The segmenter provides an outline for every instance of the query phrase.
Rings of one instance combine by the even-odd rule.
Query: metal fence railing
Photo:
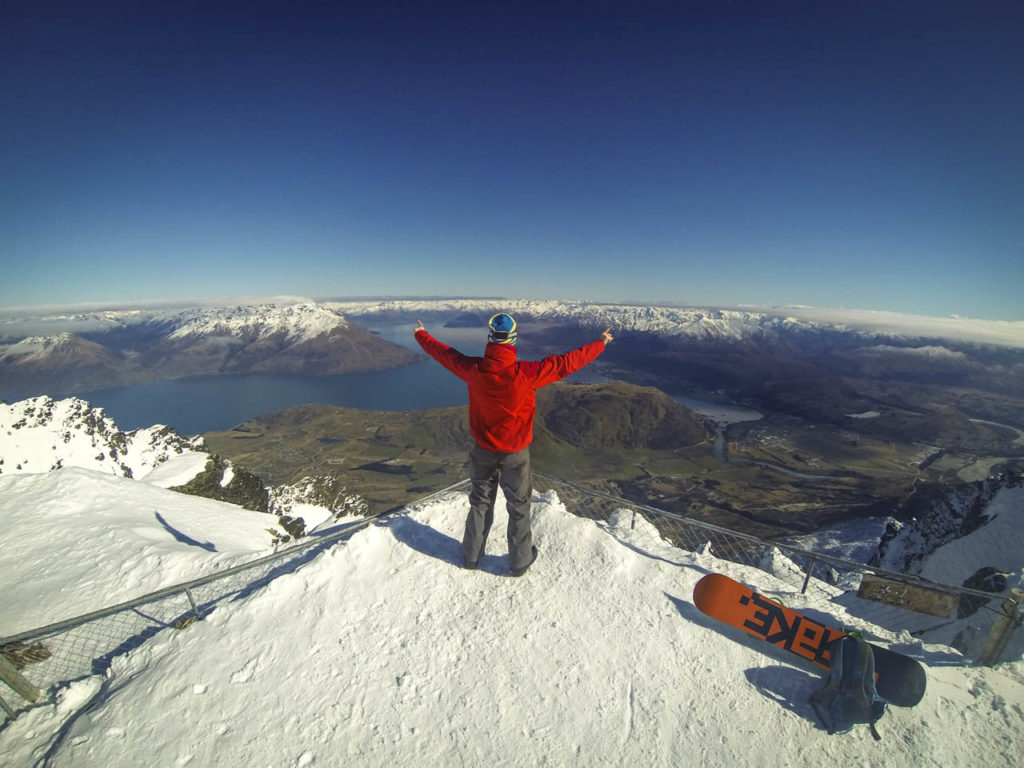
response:
[[[533,474],[536,492],[554,491],[570,513],[607,524],[616,515],[620,526],[625,514],[630,520],[630,545],[649,552],[663,551],[666,546],[705,554],[771,573],[773,590],[805,592],[843,606],[847,614],[864,623],[957,648],[964,655],[955,659],[991,664],[1001,659],[1022,617],[1020,599],[965,588],[931,583],[913,576],[897,574],[788,545],[763,540],[541,474]],[[137,647],[159,632],[183,628],[210,613],[223,601],[244,598],[282,574],[292,572],[329,547],[396,510],[389,510],[243,565],[156,592],[108,608],[0,640],[0,707],[11,719],[57,685],[106,671],[115,657]],[[882,577],[896,583],[925,588],[949,596],[955,607],[954,616],[939,618],[857,597],[858,586],[866,574]],[[445,496],[469,490],[465,480],[417,500],[417,505]]]

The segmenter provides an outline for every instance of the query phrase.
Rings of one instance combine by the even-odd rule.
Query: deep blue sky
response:
[[[1024,306],[1024,2],[772,2],[517,4],[358,3],[319,7],[296,3],[55,3],[0,1],[0,305],[252,296],[476,295],[706,304],[804,304],[1022,320]]]

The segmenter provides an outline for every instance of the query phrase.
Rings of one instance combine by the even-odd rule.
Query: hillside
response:
[[[847,612],[838,601],[802,598],[763,572],[671,548],[626,515],[601,524],[573,517],[553,493],[534,497],[535,533],[541,556],[526,578],[509,579],[499,535],[475,573],[456,567],[467,497],[458,493],[385,520],[245,598],[225,602],[205,620],[182,631],[167,630],[114,661],[109,673],[79,680],[0,731],[0,749],[15,768],[46,762],[50,766],[216,765],[229,768],[257,765],[546,765],[749,766],[880,764],[896,767],[1017,766],[1024,713],[1024,668],[1020,661],[994,669],[965,667],[955,652],[888,633]],[[699,614],[691,603],[692,586],[707,571],[723,571],[768,591],[785,590],[788,604],[860,627],[870,638],[895,645],[928,665],[929,685],[924,700],[913,709],[890,708],[879,724],[883,740],[875,743],[864,726],[847,735],[829,736],[817,723],[807,697],[823,684],[820,674]]]
[[[586,451],[614,451],[644,448],[666,450],[688,447],[711,440],[712,432],[701,417],[657,389],[636,387],[623,382],[601,384],[545,388],[538,392],[537,400],[543,426],[551,436]]]

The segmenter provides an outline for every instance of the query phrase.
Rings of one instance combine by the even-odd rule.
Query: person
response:
[[[471,494],[462,545],[464,567],[475,570],[482,556],[493,520],[498,487],[504,491],[508,514],[507,535],[510,571],[513,576],[523,576],[537,558],[537,548],[533,545],[530,514],[532,487],[529,446],[532,442],[537,389],[560,380],[595,360],[613,339],[609,325],[599,339],[567,353],[547,357],[539,361],[518,361],[516,346],[518,335],[516,321],[508,313],[497,313],[490,318],[488,340],[483,357],[470,357],[432,337],[418,320],[414,335],[423,350],[448,370],[468,384],[470,431],[474,442],[470,454]]]

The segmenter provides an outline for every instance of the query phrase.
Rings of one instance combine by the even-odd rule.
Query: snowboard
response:
[[[724,575],[713,573],[705,576],[695,585],[693,599],[696,607],[705,614],[804,658],[826,670],[830,669],[829,644],[847,632],[819,623],[758,593],[749,587]],[[916,705],[925,694],[926,678],[924,667],[917,660],[871,643],[875,661],[876,685],[878,694],[894,705],[907,707]]]

